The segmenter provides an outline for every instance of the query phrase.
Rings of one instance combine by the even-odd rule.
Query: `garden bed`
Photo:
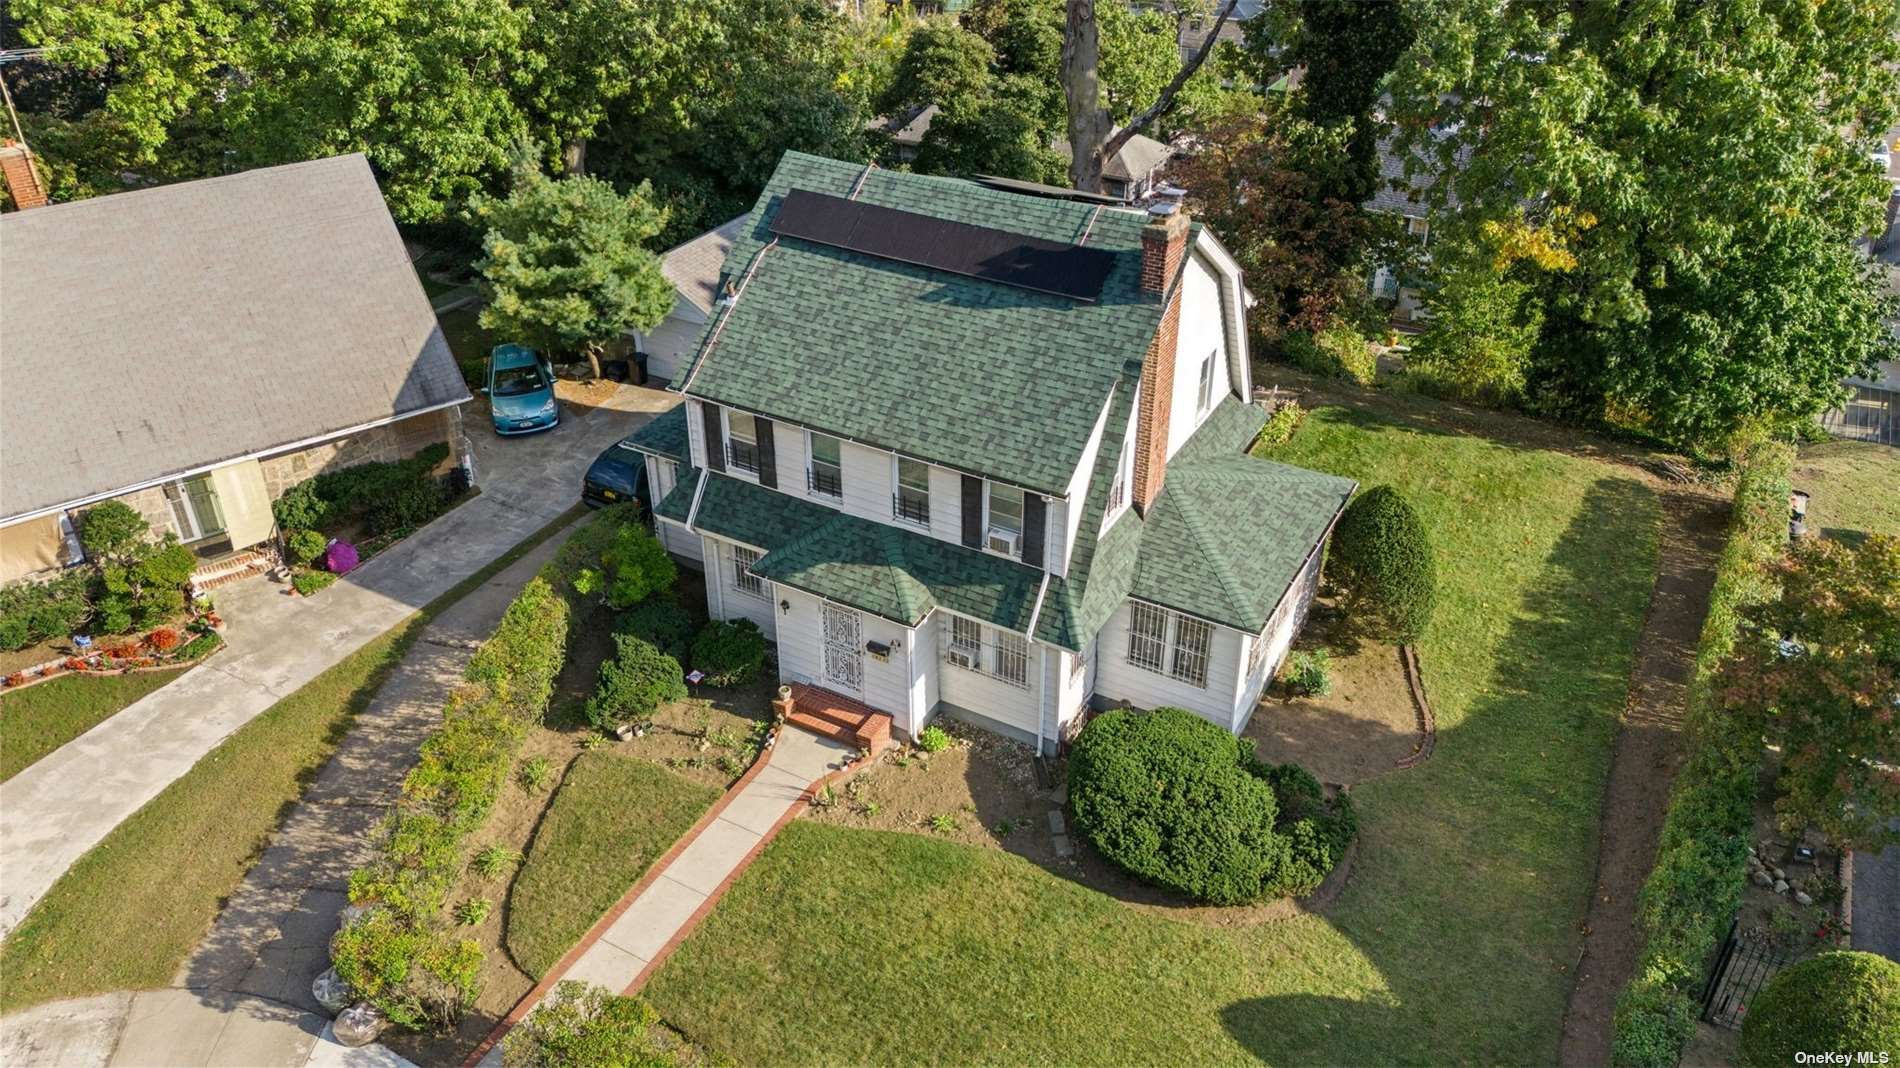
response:
[[[1279,682],[1268,688],[1243,735],[1254,742],[1260,758],[1270,763],[1298,763],[1323,782],[1350,786],[1392,771],[1416,750],[1420,740],[1417,710],[1412,700],[1397,646],[1352,636],[1341,613],[1328,601],[1316,601],[1309,620],[1294,647],[1295,652],[1325,649],[1330,653],[1331,690],[1326,696],[1293,695]]]

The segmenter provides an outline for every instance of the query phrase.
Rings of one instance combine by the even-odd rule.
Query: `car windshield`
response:
[[[547,384],[539,366],[529,365],[496,370],[492,391],[493,395],[505,397],[526,395],[545,389]]]

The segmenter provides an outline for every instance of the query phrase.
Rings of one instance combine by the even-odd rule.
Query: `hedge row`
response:
[[[523,738],[544,712],[565,659],[570,620],[583,595],[573,579],[598,563],[600,553],[631,515],[624,507],[599,513],[568,540],[557,554],[509,605],[497,628],[470,660],[464,686],[449,700],[441,727],[422,744],[419,762],[403,782],[403,796],[384,823],[379,855],[350,876],[350,901],[364,911],[342,927],[332,944],[333,964],[356,998],[370,1002],[397,1024],[413,1028],[452,1023],[479,993],[483,954],[478,942],[456,937],[445,913],[448,896],[466,863],[466,838],[484,822],[507,781]]]
[[[1742,610],[1775,595],[1769,568],[1786,552],[1793,447],[1779,443],[1762,443],[1742,455],[1728,542],[1718,563],[1708,614],[1700,637],[1688,699],[1689,758],[1677,780],[1660,837],[1656,864],[1640,893],[1637,922],[1645,943],[1635,976],[1620,995],[1615,1009],[1613,1059],[1616,1065],[1673,1068],[1693,1032],[1698,1010],[1694,1000],[1707,960],[1741,902],[1762,741],[1717,715],[1712,694],[1713,674],[1735,647]]]
[[[363,520],[374,535],[423,524],[440,513],[448,502],[445,488],[432,473],[451,453],[446,443],[431,443],[406,460],[366,462],[316,476],[295,485],[271,505],[279,526],[286,531],[326,529],[351,520]]]

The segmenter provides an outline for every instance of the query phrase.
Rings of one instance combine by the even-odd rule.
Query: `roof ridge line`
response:
[[[1194,543],[1213,572],[1229,602],[1230,609],[1244,610],[1248,607],[1237,576],[1233,574],[1224,555],[1216,551],[1210,541],[1199,508],[1185,497],[1174,504],[1180,510],[1184,524],[1193,536]]]
[[[771,241],[760,249],[753,258],[719,321],[714,326],[687,377],[678,389],[683,396],[687,393],[694,379],[711,357],[724,327],[734,314],[747,285],[768,253],[780,243],[776,234]]]

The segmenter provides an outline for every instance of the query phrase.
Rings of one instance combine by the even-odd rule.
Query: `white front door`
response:
[[[827,684],[849,694],[861,694],[863,687],[863,651],[860,616],[855,611],[826,602],[823,609],[824,672]]]

